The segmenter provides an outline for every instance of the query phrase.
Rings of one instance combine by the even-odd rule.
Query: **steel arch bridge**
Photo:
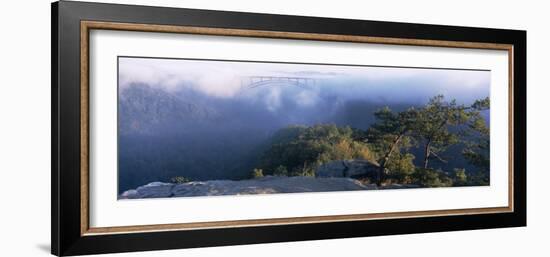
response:
[[[312,78],[302,77],[297,77],[275,76],[250,76],[241,78],[241,87],[250,89],[260,87],[265,85],[274,84],[292,85],[296,86],[301,87],[311,86],[316,84],[316,80]]]

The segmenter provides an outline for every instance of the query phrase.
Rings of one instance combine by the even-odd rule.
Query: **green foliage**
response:
[[[453,180],[446,174],[440,170],[427,169],[421,168],[416,168],[416,169],[413,175],[413,180],[415,183],[425,187],[448,187],[453,185]]]
[[[445,101],[443,95],[439,95],[430,99],[427,105],[420,110],[417,121],[415,131],[417,139],[424,143],[423,169],[429,168],[428,164],[431,158],[436,158],[443,162],[446,162],[439,155],[446,150],[448,146],[458,143],[459,138],[457,134],[452,132],[449,130],[450,126],[462,123],[467,119],[466,114],[463,110],[463,106],[457,104],[455,100],[449,102]]]
[[[386,153],[393,151],[397,149],[410,147],[412,138],[407,135],[411,130],[415,124],[417,113],[417,111],[413,108],[403,112],[396,113],[387,107],[385,107],[375,112],[374,114],[376,121],[367,131],[367,141],[372,144],[376,152],[383,157],[384,157]]]
[[[489,108],[489,98],[477,100],[470,106],[461,105],[456,103],[456,100],[446,101],[443,95],[437,95],[429,100],[428,104],[423,108],[419,110],[414,130],[416,139],[423,142],[424,147],[423,166],[425,169],[429,168],[429,163],[431,159],[435,159],[444,163],[448,162],[440,155],[450,146],[459,143],[466,136],[470,135],[473,130],[483,133],[482,131],[488,131],[483,118],[481,117],[480,112]],[[470,132],[463,129],[469,128]]]
[[[186,183],[191,181],[191,180],[185,177],[181,176],[175,176],[177,177],[172,177],[170,180],[171,183],[177,184],[181,184]]]
[[[317,167],[318,166],[311,165],[307,165],[307,163],[303,163],[305,164],[300,168],[293,169],[293,170],[290,174],[290,176],[305,176],[314,177],[315,175],[315,171]]]
[[[280,165],[273,171],[273,175],[276,176],[288,176],[288,171],[286,167],[282,165]]]
[[[463,154],[466,159],[472,164],[478,167],[480,171],[484,171],[488,172],[490,164],[489,155],[489,141],[483,139],[475,143],[471,143],[466,146],[463,150]]]
[[[386,106],[374,113],[376,121],[367,131],[366,141],[370,143],[376,154],[376,159],[380,166],[378,173],[377,185],[381,185],[387,169],[392,170],[392,168],[397,169],[394,173],[399,172],[404,174],[390,174],[403,179],[407,177],[406,173],[410,170],[414,156],[406,154],[401,154],[401,149],[408,149],[413,143],[413,138],[409,135],[416,123],[418,113],[413,107],[403,112],[395,113]],[[404,165],[407,167],[400,167]],[[403,168],[406,170],[401,170]]]
[[[374,158],[372,153],[366,144],[355,140],[356,132],[349,127],[339,127],[335,125],[331,125],[323,124],[310,127],[293,126],[282,129],[274,135],[271,146],[264,154],[262,158],[261,165],[266,174],[277,175],[300,176],[314,176],[317,168],[323,164],[333,160],[356,159],[362,159],[373,160]]]
[[[403,154],[398,152],[397,154],[393,155],[388,163],[386,167],[388,171],[388,175],[391,179],[395,179],[399,183],[411,183],[413,180],[413,175],[415,171],[415,166],[413,162],[415,158],[414,154],[407,153]]]
[[[255,168],[254,170],[253,168],[252,174],[252,178],[259,178],[264,177],[263,172],[263,171],[264,170],[260,169]]]
[[[463,155],[466,160],[477,168],[477,169],[470,174],[468,184],[473,185],[489,185],[490,155],[490,132],[489,128],[486,124],[485,119],[482,118],[479,111],[489,109],[489,98],[476,101],[472,106],[476,111],[474,112],[478,115],[473,116],[468,125],[469,130],[468,136],[468,140],[465,140],[465,147],[462,152]]]
[[[485,97],[487,98],[477,100],[473,103],[471,107],[476,110],[479,111],[486,110],[490,108],[490,101],[489,97]]]
[[[487,172],[479,170],[479,171],[472,172],[468,177],[468,185],[477,186],[488,186],[489,184],[489,175],[487,170]]]
[[[468,184],[468,177],[465,169],[459,169],[455,168],[454,170],[453,177],[453,184],[456,186],[463,186]]]
[[[264,153],[260,164],[262,175],[289,176],[315,176],[315,170],[321,165],[332,161],[358,159],[368,160],[379,165],[378,176],[367,179],[379,185],[383,183],[395,183],[416,184],[427,187],[442,187],[456,185],[487,185],[489,181],[489,129],[480,113],[490,108],[489,98],[476,100],[472,105],[459,104],[454,100],[447,101],[442,94],[430,99],[426,105],[397,112],[386,107],[374,112],[375,122],[366,131],[326,124],[311,126],[290,126],[280,130],[273,136],[270,148]],[[443,156],[451,146],[459,146],[465,159],[478,169],[468,172],[461,167],[455,167],[452,171],[430,168],[431,160],[447,163]],[[409,152],[411,147],[421,145],[423,152],[419,157]],[[414,162],[417,158],[423,164],[418,168]]]

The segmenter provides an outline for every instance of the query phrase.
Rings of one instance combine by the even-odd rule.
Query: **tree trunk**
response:
[[[424,164],[424,169],[427,169],[428,167],[429,158],[431,153],[431,148],[430,150],[431,144],[431,139],[429,139],[426,144],[425,147]]]
[[[378,172],[378,177],[376,182],[377,186],[381,186],[381,184],[384,178],[386,165],[389,159],[393,153],[395,151],[396,147],[401,140],[404,134],[403,132],[402,134],[398,135],[392,143],[388,151],[381,160]]]
[[[383,180],[383,176],[385,168],[385,164],[380,164],[380,165],[377,176],[376,180],[376,184],[378,187],[381,186],[382,180]]]

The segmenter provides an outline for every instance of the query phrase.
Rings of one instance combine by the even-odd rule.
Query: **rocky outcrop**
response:
[[[367,176],[376,176],[379,169],[379,165],[375,163],[365,160],[336,160],[324,164],[317,168],[316,173],[316,177],[344,177]]]
[[[406,189],[421,188],[422,186],[414,184],[392,184],[388,185],[384,185],[379,187],[379,189]]]
[[[198,181],[178,184],[155,182],[139,187],[136,189],[126,191],[119,196],[119,199],[161,198],[166,197],[208,196],[223,195],[269,194],[274,193],[320,192],[337,191],[366,190],[377,189],[376,185],[364,185],[355,179],[347,178],[335,178],[293,177],[265,176],[261,178],[237,181],[225,180]]]
[[[155,198],[168,197],[172,196],[172,189],[175,184],[169,183],[157,182],[153,182],[146,185],[141,186],[136,189],[129,190],[120,195],[119,198]]]

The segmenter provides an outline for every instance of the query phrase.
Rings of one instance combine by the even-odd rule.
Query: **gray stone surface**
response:
[[[119,196],[119,199],[161,198],[168,197],[201,196],[230,195],[265,194],[278,193],[313,192],[343,191],[358,190],[368,190],[377,189],[375,185],[364,185],[355,179],[347,178],[326,178],[304,177],[289,177],[266,176],[261,178],[237,181],[225,180],[198,181],[179,184],[156,182],[150,183],[133,190],[126,191]]]
[[[131,198],[129,199],[138,198],[151,198],[168,197],[172,196],[172,189],[175,185],[171,183],[153,182],[146,185],[136,188],[138,189],[125,191],[121,196],[121,198]]]

